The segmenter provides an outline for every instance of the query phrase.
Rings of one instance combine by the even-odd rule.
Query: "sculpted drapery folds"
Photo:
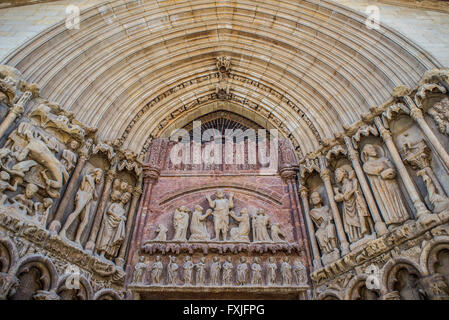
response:
[[[240,216],[238,216],[233,212],[235,211],[230,211],[230,213],[231,217],[239,223],[238,227],[232,228],[230,231],[231,240],[234,241],[242,241],[249,242],[250,222],[250,218],[248,212],[249,211],[245,208],[240,211]]]
[[[145,258],[143,257],[139,257],[138,263],[135,265],[134,270],[132,283],[143,283],[144,281],[144,277],[147,269],[147,265],[144,262]]]
[[[372,144],[366,144],[363,148],[362,152],[363,170],[368,175],[370,183],[372,187],[374,195],[383,217],[387,225],[396,225],[406,221],[409,217],[398,184],[395,179],[396,175],[396,172],[390,160],[383,156],[381,148]]]
[[[109,258],[113,258],[117,256],[118,251],[125,238],[125,231],[127,212],[126,205],[131,198],[131,194],[128,192],[123,193],[120,198],[120,192],[118,192],[117,197],[114,197],[113,202],[109,206],[104,215],[102,225],[98,237],[97,251],[99,252],[101,257],[105,256]]]
[[[202,214],[203,210],[202,206],[196,205],[193,212],[190,224],[190,232],[191,234],[189,239],[190,241],[205,240],[209,240],[210,238],[207,229],[206,224],[206,220],[208,216],[212,214],[212,210],[208,209],[204,215]]]
[[[215,200],[211,200],[210,196],[208,194],[206,197],[210,207],[215,210],[213,212],[214,221],[215,239],[213,240],[219,241],[221,235],[226,242],[229,223],[229,212],[234,206],[233,200],[234,196],[232,192],[229,196],[228,200],[223,190],[218,190],[215,195],[216,196]]]
[[[247,283],[248,269],[248,264],[246,263],[246,259],[245,257],[241,257],[240,259],[240,263],[237,267],[237,284],[240,285],[244,285]]]
[[[162,279],[163,265],[160,256],[156,256],[155,261],[151,266],[151,283],[155,285],[160,284],[162,283]]]
[[[89,219],[91,204],[93,200],[97,200],[98,196],[96,190],[96,185],[100,183],[103,173],[102,169],[96,168],[89,173],[84,176],[81,183],[78,191],[75,197],[75,210],[69,215],[65,224],[60,233],[61,237],[67,238],[66,232],[71,225],[77,217],[81,217],[81,221],[77,229],[76,235],[74,241],[80,246],[81,236],[88,223]]]
[[[213,256],[213,261],[210,267],[210,279],[211,285],[219,285],[220,283],[220,274],[222,266],[217,256]]]
[[[271,256],[268,260],[267,267],[266,265],[267,270],[266,281],[267,285],[272,285],[276,283],[277,271],[278,266],[277,265],[274,258],[272,257]]]
[[[187,232],[189,221],[189,212],[190,212],[188,208],[184,206],[181,206],[175,210],[173,217],[173,225],[175,230],[175,234],[174,235],[173,240],[178,241],[186,241],[187,239]]]
[[[372,232],[373,228],[370,215],[357,181],[352,170],[349,172],[344,167],[340,167],[335,170],[336,181],[341,184],[340,190],[334,187],[335,199],[338,202],[343,202],[343,219],[345,232],[347,233],[350,242],[355,242]],[[351,172],[351,177],[348,176]]]
[[[313,221],[317,227],[315,234],[318,240],[319,245],[322,253],[330,253],[337,249],[337,241],[335,227],[332,221],[332,216],[327,206],[322,206],[322,200],[321,195],[317,192],[313,192],[310,197],[311,202],[315,207],[310,211],[310,215]]]
[[[266,242],[270,242],[271,240],[267,229],[269,225],[270,221],[270,217],[266,215],[264,210],[262,209],[258,209],[256,214],[252,216],[253,237],[253,241]]]

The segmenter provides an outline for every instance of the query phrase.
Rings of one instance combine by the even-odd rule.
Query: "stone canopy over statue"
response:
[[[249,213],[247,208],[243,208],[238,212],[234,212],[234,194],[230,193],[228,197],[222,189],[215,191],[215,197],[213,200],[209,194],[205,196],[210,207],[204,214],[203,207],[197,204],[191,210],[185,206],[181,206],[175,209],[172,218],[172,225],[174,230],[174,234],[171,241],[207,242],[212,241],[250,242],[250,233],[252,233],[252,242],[286,242],[284,233],[281,229],[280,224],[273,221],[263,208],[258,208],[255,213]],[[158,224],[156,230],[157,236],[151,241],[169,241],[166,234],[169,228],[162,224]],[[212,220],[215,234],[214,239],[209,233],[207,226],[208,221]],[[230,218],[233,219],[237,226],[230,228]],[[188,231],[191,231],[188,237]]]

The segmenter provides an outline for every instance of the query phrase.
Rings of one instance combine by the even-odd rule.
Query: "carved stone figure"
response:
[[[14,185],[9,184],[10,178],[10,177],[9,173],[5,171],[1,171],[0,174],[0,195],[1,193],[0,205],[3,205],[8,197],[7,196],[7,195],[3,193],[8,190],[9,191],[15,192],[17,190],[18,180],[15,181]]]
[[[17,161],[22,161],[28,158],[34,160],[45,168],[41,173],[41,175],[47,186],[47,191],[50,196],[54,198],[58,198],[59,194],[58,190],[62,187],[65,181],[67,181],[69,176],[67,170],[55,156],[54,152],[50,150],[47,144],[48,140],[44,136],[36,134],[32,129],[26,129],[21,135],[28,144],[24,147],[20,151],[16,156]],[[50,178],[47,172],[47,170],[50,174]]]
[[[210,196],[207,195],[206,198],[211,208],[214,209],[213,214],[214,219],[215,241],[219,241],[220,237],[220,233],[222,236],[224,241],[226,242],[229,223],[229,211],[234,207],[233,200],[234,195],[230,192],[229,199],[226,198],[225,194],[222,190],[218,190],[215,195],[216,196],[215,200],[211,200]]]
[[[233,279],[233,269],[232,258],[229,256],[228,256],[223,264],[223,284],[226,285],[232,285]]]
[[[271,238],[273,242],[285,242],[285,236],[284,232],[280,229],[280,224],[278,223],[275,223],[271,224]]]
[[[296,276],[297,284],[299,285],[303,285],[307,284],[307,271],[305,267],[302,262],[298,260],[295,265],[294,268],[294,272]]]
[[[285,285],[291,285],[292,281],[292,268],[289,262],[289,258],[288,257],[284,257],[280,267],[282,279],[282,284]]]
[[[260,261],[259,257],[255,257],[254,260],[253,264],[251,266],[252,275],[251,284],[254,285],[261,285],[262,283],[262,269],[260,265]]]
[[[50,213],[51,207],[53,204],[53,199],[49,198],[44,198],[42,203],[38,203],[37,206],[37,220],[41,226],[46,227],[48,217]]]
[[[65,149],[62,154],[61,161],[67,172],[70,173],[75,166],[77,162],[77,156],[75,152],[75,150],[79,147],[79,143],[75,140],[72,140],[69,145],[69,149]]]
[[[190,224],[190,230],[191,234],[189,240],[190,241],[194,241],[209,240],[210,238],[207,229],[206,224],[206,220],[208,216],[212,214],[212,210],[207,210],[206,214],[202,215],[203,209],[200,205],[196,205],[193,212]]]
[[[449,104],[449,100],[448,98],[444,98],[439,102],[435,103],[433,107],[428,110],[428,114],[432,116],[436,123],[440,132],[444,134],[449,135],[449,110],[448,112]]]
[[[204,285],[205,283],[206,270],[205,268],[206,266],[205,261],[206,263],[206,259],[205,257],[201,257],[199,262],[196,265],[195,263],[196,277],[196,285]]]
[[[240,259],[240,263],[237,267],[237,284],[239,285],[243,285],[247,284],[248,268],[248,266],[246,262],[246,258],[245,257],[241,257]]]
[[[144,262],[145,258],[142,256],[140,256],[138,262],[134,268],[133,278],[132,282],[135,283],[141,284],[144,283],[144,277],[146,272],[147,266]]]
[[[96,168],[84,176],[81,183],[78,191],[75,197],[75,210],[69,215],[65,224],[59,233],[61,237],[67,238],[66,233],[68,229],[74,221],[78,216],[82,219],[77,229],[76,235],[74,241],[80,245],[81,237],[83,232],[86,227],[89,220],[90,211],[92,200],[97,200],[96,184],[100,184],[103,173],[102,169]]]
[[[161,257],[160,256],[156,256],[155,258],[155,262],[152,264],[151,269],[151,278],[152,284],[157,285],[158,285],[162,283],[162,279],[163,265],[161,261]]]
[[[175,234],[174,235],[173,240],[178,241],[186,241],[187,239],[187,231],[189,220],[189,209],[184,206],[178,207],[175,211],[173,218],[173,225],[175,230]]]
[[[221,267],[220,260],[218,260],[218,257],[213,257],[212,261],[213,261],[211,265],[210,266],[210,284],[214,286],[216,286],[220,285],[220,275]]]
[[[106,256],[110,258],[116,257],[120,247],[125,238],[126,231],[125,230],[126,212],[127,214],[126,205],[131,198],[131,194],[129,192],[125,192],[122,196],[120,202],[112,202],[104,215],[102,225],[98,237],[97,251],[99,252],[101,257]]]
[[[265,213],[264,209],[258,209],[256,214],[252,216],[253,237],[253,241],[258,242],[270,242],[272,241],[270,237],[267,229],[270,223],[270,219]]]
[[[417,176],[421,176],[426,186],[426,187],[428,194],[428,198],[430,202],[434,208],[434,212],[439,214],[440,213],[449,210],[449,198],[446,196],[438,194],[436,187],[432,180],[425,170],[421,170],[417,172]]]
[[[368,176],[378,205],[386,224],[399,224],[405,221],[409,218],[398,184],[395,180],[396,174],[392,163],[385,157],[381,155],[381,147],[376,148],[373,144],[366,144],[362,151],[362,161],[364,162],[363,169]]]
[[[372,223],[368,209],[363,197],[356,178],[353,176],[350,180],[347,169],[340,167],[336,169],[335,174],[337,183],[341,183],[341,189],[334,188],[335,198],[336,202],[343,202],[343,219],[345,232],[346,232],[351,243],[359,240],[365,236],[371,234],[373,229],[372,227]]]
[[[234,241],[239,241],[249,242],[250,222],[250,218],[248,212],[249,211],[245,208],[240,211],[240,216],[236,216],[234,212],[235,211],[230,211],[230,213],[231,217],[239,223],[238,227],[232,228],[230,231],[231,240]]]
[[[35,184],[31,183],[28,183],[25,188],[25,190],[24,194],[19,194],[13,197],[13,201],[14,205],[15,206],[25,214],[29,216],[34,216],[35,214],[35,210],[34,203],[33,199],[38,190],[38,188]]]
[[[194,265],[192,261],[190,256],[186,256],[184,259],[185,262],[183,266],[183,272],[184,284],[187,285],[192,285],[192,277]]]
[[[159,224],[156,230],[157,234],[158,233],[154,239],[154,241],[166,241],[167,239],[167,235],[168,229],[163,224]]]
[[[177,260],[175,256],[169,256],[169,261],[170,261],[167,267],[167,272],[168,274],[167,281],[169,285],[176,285],[178,280],[178,271],[179,267],[176,263],[176,259]]]
[[[320,248],[323,253],[330,253],[337,249],[337,241],[335,227],[332,221],[333,219],[330,212],[328,206],[322,206],[322,200],[321,195],[317,192],[313,192],[310,197],[311,202],[315,206],[310,212],[310,216],[313,221],[317,227],[315,234],[317,238]]]
[[[267,285],[271,285],[276,284],[277,270],[278,267],[273,257],[269,257],[268,262],[266,268],[267,268],[267,272],[266,281]]]

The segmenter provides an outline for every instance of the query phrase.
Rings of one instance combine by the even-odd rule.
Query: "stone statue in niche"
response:
[[[175,256],[169,256],[169,263],[167,267],[167,272],[168,274],[167,281],[169,285],[176,285],[178,280],[178,271],[179,267],[176,262],[176,260],[177,260]]]
[[[266,281],[267,285],[271,285],[276,284],[277,270],[278,267],[275,261],[274,257],[269,257],[268,262],[266,267],[267,269],[267,274]]]
[[[363,148],[362,152],[363,170],[368,175],[370,183],[372,187],[374,195],[383,217],[386,224],[398,225],[409,219],[409,217],[398,184],[395,179],[397,173],[389,159],[382,155],[383,150],[380,146],[376,146],[372,144],[366,144]]]
[[[302,262],[298,260],[295,265],[294,268],[294,272],[296,276],[298,286],[299,285],[303,285],[307,283],[307,271],[305,267]]]
[[[0,192],[1,196],[0,205],[3,205],[8,197],[4,192],[6,191],[10,191],[14,192],[17,190],[18,180],[15,180],[14,185],[9,184],[10,178],[10,177],[9,173],[5,171],[1,171],[0,174]]]
[[[247,265],[245,256],[240,258],[240,263],[237,267],[237,284],[239,285],[243,285],[247,284],[248,265]]]
[[[254,260],[253,264],[251,266],[252,275],[251,284],[254,285],[262,285],[262,270],[259,257],[255,257]]]
[[[196,285],[201,285],[201,286],[205,284],[206,269],[205,268],[206,266],[205,261],[206,263],[206,259],[205,257],[201,257],[199,262],[198,263],[194,265],[196,272]]]
[[[157,227],[156,231],[157,233],[156,238],[155,236],[154,241],[166,241],[167,239],[167,235],[168,229],[163,224],[159,224]]]
[[[220,233],[225,241],[227,240],[227,235],[229,223],[229,215],[230,211],[234,206],[233,200],[234,196],[231,192],[228,200],[223,190],[218,190],[215,195],[216,196],[215,200],[211,200],[210,196],[207,195],[206,198],[211,208],[214,209],[213,214],[214,219],[215,241],[220,241]]]
[[[151,278],[152,284],[157,285],[158,285],[162,283],[162,279],[163,265],[161,261],[161,257],[160,256],[156,256],[155,258],[155,262],[152,264],[151,269]]]
[[[428,199],[434,208],[433,212],[438,214],[449,210],[449,199],[447,196],[438,194],[436,187],[432,180],[425,170],[421,170],[417,172],[417,176],[421,176],[426,186],[426,187],[428,194]]]
[[[280,267],[282,279],[282,284],[285,285],[291,285],[292,281],[292,268],[289,262],[289,258],[288,257],[284,257]]]
[[[177,208],[173,216],[173,224],[175,231],[175,233],[173,239],[175,241],[186,241],[187,239],[187,230],[189,222],[189,210],[186,206],[182,206],[178,208]]]
[[[25,215],[30,216],[34,216],[35,214],[35,208],[33,199],[37,192],[39,188],[34,184],[32,183],[28,183],[25,188],[24,194],[19,194],[15,196],[12,198],[13,204],[13,205],[25,214]]]
[[[240,216],[235,215],[234,211],[230,211],[230,213],[231,217],[239,223],[238,227],[232,228],[230,231],[231,240],[233,241],[240,242],[249,242],[250,222],[250,218],[248,212],[249,211],[245,208],[240,211]]]
[[[220,285],[220,277],[221,265],[219,260],[217,256],[213,256],[213,261],[210,268],[210,281],[211,285],[216,285],[214,286]]]
[[[72,140],[69,145],[69,149],[65,149],[62,154],[61,161],[62,164],[65,168],[68,173],[70,173],[75,166],[77,162],[77,156],[75,152],[79,146],[79,144],[76,140]]]
[[[117,256],[120,247],[125,238],[126,231],[125,230],[125,222],[127,218],[126,214],[127,212],[126,205],[131,198],[131,194],[128,191],[122,194],[120,201],[111,203],[104,215],[101,228],[98,237],[97,251],[99,252],[101,257],[113,258]]]
[[[81,246],[81,242],[80,244],[82,234],[87,225],[89,218],[92,200],[96,201],[98,197],[96,190],[96,185],[100,183],[103,175],[103,171],[99,168],[95,168],[89,173],[84,176],[81,182],[79,189],[76,194],[75,199],[75,210],[69,215],[65,224],[59,233],[62,238],[67,238],[66,232],[76,218],[80,217],[81,221],[77,229],[75,239],[74,241]]]
[[[322,253],[327,254],[333,252],[334,250],[338,250],[337,245],[337,241],[335,227],[333,223],[333,219],[329,210],[328,206],[322,206],[322,200],[321,195],[317,192],[313,192],[310,197],[311,202],[315,207],[310,211],[311,218],[317,227],[315,234],[317,238]]]
[[[192,261],[190,256],[186,256],[184,259],[183,272],[183,277],[185,286],[186,285],[192,285],[192,278],[194,265]]]
[[[257,214],[254,214],[252,218],[253,236],[253,241],[258,242],[271,242],[271,238],[270,237],[267,229],[270,223],[270,219],[265,213],[264,209],[258,209],[256,213]]]
[[[444,98],[439,102],[435,103],[433,107],[428,110],[428,114],[432,116],[436,123],[440,132],[444,134],[449,135],[449,100],[448,98]]]
[[[203,210],[202,206],[196,205],[193,212],[190,224],[190,230],[191,234],[189,240],[189,241],[193,241],[210,240],[210,237],[207,230],[206,221],[207,217],[212,214],[212,210],[208,209],[204,215],[202,214]]]
[[[144,262],[145,259],[142,255],[140,258],[139,256],[138,263],[135,265],[134,270],[132,283],[140,284],[144,283],[144,277],[147,269],[147,265]]]
[[[233,269],[232,258],[229,256],[228,256],[223,264],[223,284],[226,285],[232,285],[233,279]]]
[[[273,242],[285,242],[285,235],[283,231],[281,230],[280,225],[279,223],[275,223],[271,224],[271,238]]]
[[[340,167],[335,170],[336,181],[341,184],[340,190],[334,187],[335,199],[338,202],[343,202],[343,215],[344,229],[348,236],[350,242],[353,243],[372,233],[373,229],[372,221],[366,204],[363,197],[353,170],[351,178],[349,176],[349,172],[344,167]]]

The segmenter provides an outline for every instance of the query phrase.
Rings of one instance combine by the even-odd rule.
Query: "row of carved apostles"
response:
[[[272,222],[269,216],[266,214],[264,209],[258,209],[255,213],[250,215],[247,209],[243,208],[238,216],[232,209],[234,205],[233,201],[234,195],[231,193],[228,199],[222,190],[217,190],[214,201],[208,195],[206,197],[210,207],[203,215],[203,208],[196,204],[192,213],[186,206],[182,206],[176,209],[173,215],[173,219],[174,235],[171,241],[187,241],[187,231],[190,223],[190,234],[189,241],[211,241],[210,237],[206,224],[208,217],[212,215],[214,224],[215,236],[214,241],[219,241],[221,234],[222,240],[226,241],[229,230],[230,240],[236,242],[250,242],[250,233],[252,230],[252,238],[254,242],[285,242],[285,235],[281,229],[279,223]],[[162,224],[159,224],[156,230],[157,234],[153,241],[167,241],[167,236],[168,228]],[[230,216],[238,223],[239,226],[229,229],[229,224]]]
[[[297,285],[307,285],[307,271],[302,262],[298,258],[293,267],[290,261],[290,257],[284,256],[279,266],[274,257],[268,257],[264,267],[259,257],[254,257],[251,264],[245,256],[240,257],[237,264],[234,264],[231,256],[227,256],[222,264],[218,256],[214,256],[208,268],[206,257],[201,257],[198,262],[194,263],[189,255],[184,257],[182,266],[178,265],[176,256],[169,256],[169,261],[166,266],[166,276],[165,285],[170,286],[174,286],[179,285],[180,281],[183,285],[192,285],[201,286],[207,285],[214,286],[239,286],[248,285],[259,286],[263,285],[272,286],[278,286],[278,274],[281,278],[280,285],[289,286],[293,285],[294,280],[293,275],[295,275]],[[154,262],[150,265],[144,262],[146,257],[141,256],[138,263],[135,266],[132,281],[135,284],[144,284],[147,282],[145,278],[149,270],[151,280],[151,285],[163,285],[164,265],[160,256],[156,256]],[[182,269],[182,279],[179,277]],[[209,273],[208,281],[206,280]]]
[[[440,221],[439,215],[446,215],[449,211],[448,185],[449,155],[446,150],[449,144],[447,127],[443,126],[449,119],[449,99],[440,93],[446,93],[445,87],[434,84],[425,86],[416,93],[414,101],[409,97],[410,91],[402,88],[405,93],[397,94],[396,103],[391,105],[377,116],[373,115],[371,120],[365,120],[352,135],[341,137],[345,144],[336,144],[327,150],[323,155],[305,160],[301,167],[299,191],[302,199],[309,234],[316,235],[311,239],[314,267],[319,268],[339,258],[360,245],[388,233],[404,223],[413,223],[415,219],[424,226]],[[426,106],[422,104],[426,89],[428,94],[439,96],[433,105]],[[422,109],[428,109],[424,115]]]
[[[140,193],[142,174],[141,163],[136,154],[129,151],[122,151],[115,142],[98,142],[95,135],[96,129],[85,126],[74,118],[72,114],[40,97],[37,85],[25,83],[18,71],[10,67],[0,65],[0,109],[7,109],[8,113],[0,125],[0,135],[2,146],[0,150],[0,208],[12,212],[56,233],[74,245],[99,254],[100,256],[123,264],[126,248],[122,245],[130,236],[132,222]]]

